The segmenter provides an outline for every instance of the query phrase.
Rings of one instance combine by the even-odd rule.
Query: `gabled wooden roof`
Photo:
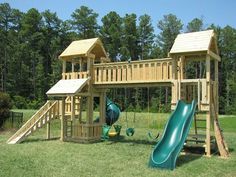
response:
[[[214,31],[212,30],[207,30],[205,31],[195,32],[180,34],[176,37],[175,41],[169,53],[171,54],[169,55],[181,54],[185,53],[186,54],[193,54],[204,53],[209,54],[210,52],[213,56],[213,58],[220,59],[218,50],[217,43]]]
[[[102,43],[100,39],[98,38],[90,38],[92,39],[87,39],[83,40],[73,41],[62,53],[59,57],[59,59],[68,60],[79,57],[87,57],[90,53],[95,55],[96,58],[100,58],[103,57],[107,58],[107,55]]]

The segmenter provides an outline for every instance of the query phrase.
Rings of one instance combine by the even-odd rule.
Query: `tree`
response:
[[[203,19],[195,18],[190,22],[188,23],[187,28],[187,32],[195,32],[204,30],[203,25]]]
[[[38,70],[41,71],[42,76],[40,77],[41,79],[39,80],[43,87],[41,90],[41,94],[39,95],[44,95],[44,94],[50,87],[53,79],[54,82],[54,78],[52,78],[53,68],[52,69],[52,64],[54,61],[58,62],[58,58],[59,52],[61,49],[60,32],[61,30],[62,20],[60,20],[56,14],[57,13],[53,13],[48,10],[47,10],[42,13],[43,26],[42,24],[42,32],[44,37],[43,44],[42,48],[40,52],[43,57],[42,60],[44,60],[38,63],[43,66],[38,66]],[[45,98],[46,94],[44,97]]]
[[[0,64],[1,84],[1,90],[3,91],[7,91],[7,84],[8,76],[7,78],[8,73],[7,68],[8,68],[8,64],[10,60],[10,56],[11,52],[10,53],[11,48],[9,48],[11,40],[11,38],[13,35],[14,30],[16,30],[15,26],[16,27],[18,19],[22,16],[21,15],[18,10],[12,9],[8,3],[4,3],[0,4],[0,31],[1,41],[2,41],[0,45]]]
[[[100,33],[102,40],[104,43],[104,45],[109,55],[109,56],[113,61],[117,61],[118,58],[120,53],[121,45],[122,27],[122,19],[116,12],[112,11],[103,17],[102,20],[103,25],[101,26]]]
[[[136,22],[137,18],[136,14],[126,14],[123,20],[124,22],[123,34],[122,38],[122,42],[121,55],[122,55],[121,59],[124,60],[130,59],[135,60],[139,59],[138,58],[138,36]]]
[[[172,14],[167,14],[169,15],[164,15],[164,18],[158,22],[157,26],[161,31],[159,35],[158,36],[158,43],[163,52],[163,56],[161,57],[166,57],[171,48],[173,44],[175,39],[180,32],[181,28],[182,30],[183,25],[181,22],[181,20],[177,19],[177,17],[176,16]],[[164,100],[166,107],[168,104],[168,100],[169,90],[167,86],[165,89],[165,100]],[[161,96],[160,94],[159,96]]]
[[[236,56],[236,29],[233,28],[229,26],[225,26],[220,32],[219,39],[219,44],[221,56],[222,60],[220,66],[222,71],[220,77],[222,77],[222,79],[220,79],[220,91],[225,90],[225,92],[221,94],[224,95],[224,101],[226,102],[224,110],[229,113],[236,112],[235,106],[236,100],[234,95],[236,95],[235,85],[234,84],[236,81],[236,60],[235,62]],[[226,82],[222,83],[222,80]]]
[[[10,96],[8,94],[1,92],[0,93],[0,129],[6,119],[9,117],[11,106]]]
[[[91,9],[85,6],[81,6],[80,8],[75,10],[72,14],[71,16],[72,18],[71,23],[73,27],[73,29],[77,31],[79,36],[79,38],[84,39],[96,37],[98,28],[97,20],[98,14],[96,13]]]
[[[175,39],[182,29],[183,28],[183,24],[182,24],[180,19],[178,19],[175,15],[171,14],[167,14],[169,15],[164,15],[164,18],[158,22],[157,26],[161,31],[159,35],[157,36],[158,38],[158,43],[161,48],[163,51],[163,57],[167,56],[167,55],[171,48],[173,44]]]
[[[38,95],[38,90],[42,89],[40,87],[36,87],[36,82],[41,82],[36,80],[37,76],[37,74],[41,74],[42,73],[37,71],[37,65],[40,60],[42,60],[41,50],[44,43],[43,44],[44,38],[44,36],[42,32],[42,26],[43,24],[41,15],[36,9],[32,8],[24,15],[21,22],[22,26],[22,30],[20,32],[21,37],[24,42],[23,49],[25,53],[24,63],[27,67],[29,71],[26,71],[25,76],[28,76],[28,79],[25,81],[28,85],[28,90],[27,94],[31,99],[35,99]]]
[[[140,54],[140,59],[146,59],[150,57],[153,44],[155,35],[154,34],[154,29],[151,22],[151,17],[148,15],[146,14],[141,16],[140,15],[139,20],[138,33],[140,49],[141,49]]]

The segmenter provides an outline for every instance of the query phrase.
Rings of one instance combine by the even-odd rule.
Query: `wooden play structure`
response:
[[[213,30],[181,34],[178,35],[170,52],[168,58],[158,59],[141,60],[128,62],[110,62],[101,41],[97,38],[75,41],[71,43],[59,57],[63,64],[62,75],[62,79],[57,83],[46,93],[50,99],[31,119],[8,140],[9,144],[19,143],[43,125],[47,125],[47,137],[50,138],[50,124],[53,119],[61,119],[61,140],[65,141],[86,142],[84,143],[99,141],[101,136],[102,126],[105,121],[105,102],[107,89],[116,88],[169,86],[172,90],[172,97],[171,106],[174,110],[178,99],[189,101],[195,99],[197,102],[198,112],[205,116],[200,119],[196,114],[195,119],[195,126],[194,134],[190,135],[186,143],[193,142],[197,145],[201,145],[205,147],[205,152],[208,157],[212,154],[211,150],[216,141],[219,152],[221,156],[226,157],[229,155],[227,146],[224,140],[218,121],[218,63],[220,60],[216,37]],[[99,122],[94,122],[94,98],[99,99]],[[188,66],[200,66],[200,69],[196,67],[192,69],[197,72],[194,78],[189,78],[188,71]],[[86,110],[86,115],[83,115],[83,110]],[[205,126],[198,126],[199,123]]]

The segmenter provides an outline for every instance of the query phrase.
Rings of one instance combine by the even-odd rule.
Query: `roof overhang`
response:
[[[169,53],[169,54],[172,58],[173,56],[190,55],[196,55],[196,56],[205,54],[206,55],[210,55],[212,58],[217,60],[220,61],[219,50],[218,52],[217,41],[216,36],[213,30],[207,30],[205,31],[195,32],[180,34],[177,36],[171,49]]]
[[[86,58],[90,55],[88,54],[94,54],[96,58],[94,59],[104,57],[102,58],[107,58],[107,55],[102,43],[100,39],[98,38],[93,38],[91,39],[86,39],[82,40],[74,41],[65,49],[59,57],[59,59],[66,60],[71,60],[77,58]]]
[[[84,79],[77,79],[63,80],[59,80],[46,94],[51,97],[58,97],[73,96],[80,92],[83,88],[88,82],[90,79],[91,78],[86,78]]]

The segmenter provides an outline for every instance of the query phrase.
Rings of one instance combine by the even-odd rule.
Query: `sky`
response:
[[[163,16],[171,13],[177,16],[182,22],[185,25],[183,30],[185,30],[188,22],[195,18],[202,18],[204,23],[204,27],[208,27],[209,25],[213,23],[222,27],[229,25],[236,28],[236,0],[0,0],[0,3],[9,3],[12,8],[16,8],[21,11],[26,12],[31,8],[35,8],[42,12],[48,9],[52,12],[56,12],[59,18],[65,20],[70,19],[72,13],[82,5],[86,6],[92,9],[99,14],[98,23],[101,24],[101,18],[105,15],[112,11],[116,11],[122,18],[126,14],[135,13],[138,17],[144,14],[147,14],[151,16],[153,26],[156,32],[158,31],[157,26],[157,22],[163,18]]]

